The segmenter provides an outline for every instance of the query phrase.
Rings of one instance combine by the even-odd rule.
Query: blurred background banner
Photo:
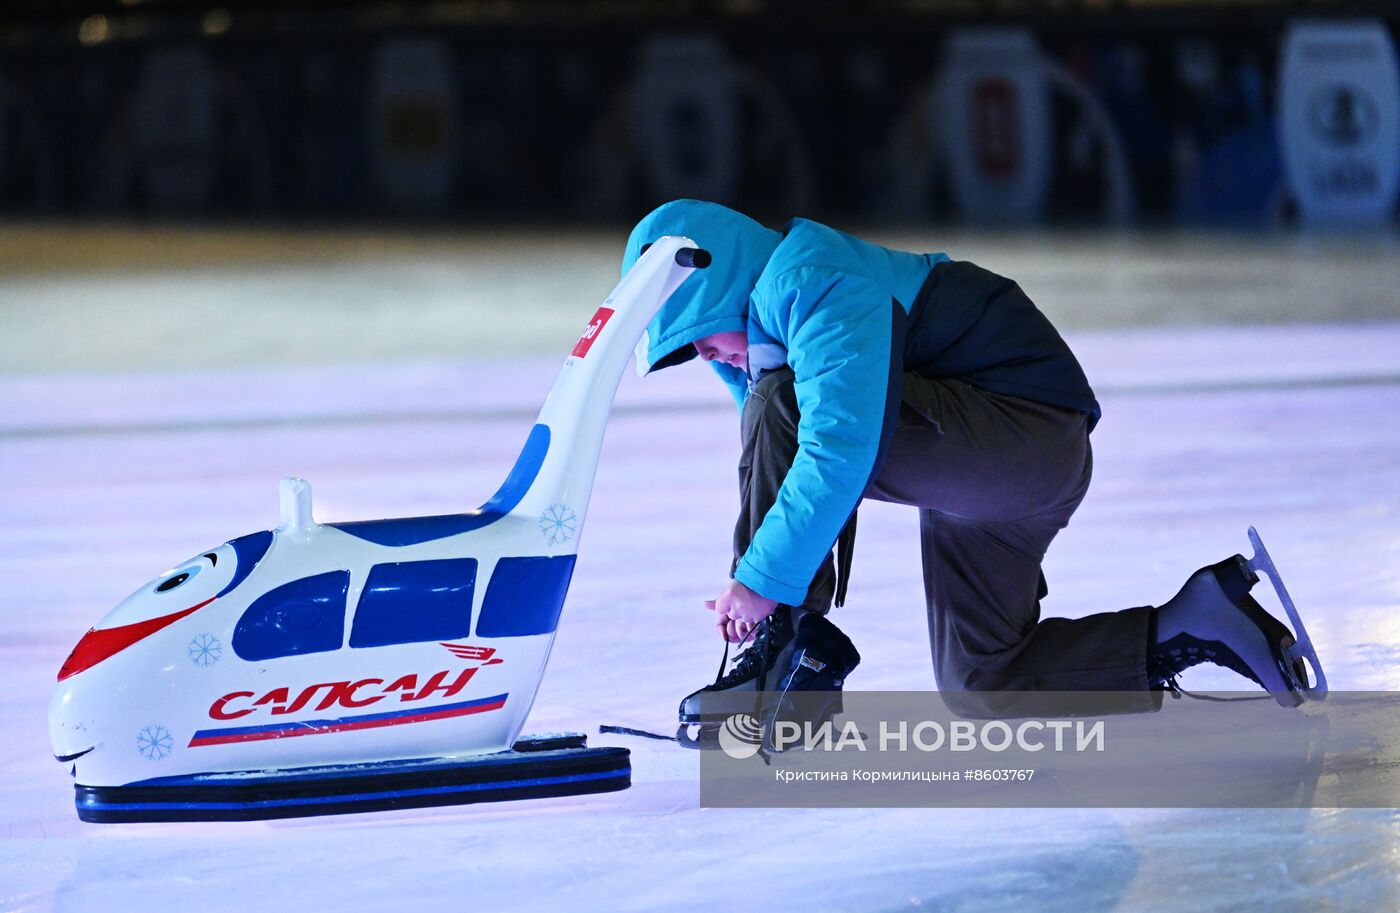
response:
[[[208,3],[190,0],[20,0],[0,14],[0,211],[15,215],[232,218],[287,220],[624,221],[665,199],[696,195],[770,215],[793,213],[868,221],[1266,226],[1295,223],[1375,225],[1393,222],[1400,175],[1400,83],[1394,50],[1400,10],[1394,3],[1244,0],[916,0],[882,2],[503,0]]]
[[[373,66],[374,80],[370,110],[377,184],[383,203],[394,210],[412,213],[438,212],[451,201],[456,175],[460,106],[456,98],[455,69],[450,49],[442,42],[432,38],[395,38],[378,45]]]
[[[637,69],[628,102],[630,110],[626,135],[608,138],[624,159],[636,156],[643,193],[734,202],[738,194],[743,141],[739,119],[742,88],[735,64],[722,43],[712,36],[691,35],[651,38],[639,48]]]
[[[113,196],[135,181],[144,188],[148,205],[155,211],[196,212],[210,201],[218,134],[219,93],[207,53],[200,47],[158,48],[143,59],[136,91],[136,116],[130,156],[122,149],[114,149],[115,166],[106,177]]]
[[[1288,191],[1306,222],[1343,225],[1379,225],[1389,222],[1394,212],[1400,175],[1400,74],[1391,37],[1380,21],[1300,21],[1289,28],[1282,57],[1279,91],[1280,140],[1285,158]]]
[[[941,80],[942,106],[932,119],[931,130],[941,136],[954,198],[959,214],[1016,223],[1035,221],[1042,217],[1053,163],[1050,99],[1040,52],[1033,34],[1024,29],[973,30],[961,29],[951,32],[944,54],[945,63]]]

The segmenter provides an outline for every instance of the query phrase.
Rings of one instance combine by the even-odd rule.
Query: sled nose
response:
[[[83,711],[77,704],[80,698],[73,687],[61,687],[52,699],[49,716],[50,742],[53,755],[59,763],[71,763],[94,752],[99,745],[98,728],[92,714]]]

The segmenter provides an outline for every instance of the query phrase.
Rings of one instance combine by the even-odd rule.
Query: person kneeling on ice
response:
[[[631,232],[622,266],[624,274],[649,244],[666,235],[686,236],[713,254],[712,266],[689,277],[655,315],[637,348],[638,371],[644,374],[701,357],[727,385],[741,411],[740,498],[729,584],[708,605],[726,642],[752,641],[727,674],[683,700],[680,722],[707,724],[700,696],[720,692],[814,690],[837,692],[860,658],[852,642],[826,617],[832,605],[842,605],[854,542],[856,507],[865,497],[918,507],[927,612],[936,681],[943,692],[1016,690],[1141,692],[1136,710],[1154,710],[1182,670],[1207,660],[1224,666],[1264,687],[1286,706],[1301,703],[1308,681],[1291,632],[1248,595],[1258,576],[1240,555],[1196,571],[1169,602],[1074,618],[1040,618],[1043,555],[1087,492],[1092,471],[1090,437],[1101,409],[1075,356],[1052,325],[1013,281],[941,253],[915,254],[886,249],[809,220],[794,219],[778,232],[719,204],[681,199],[648,214]]]

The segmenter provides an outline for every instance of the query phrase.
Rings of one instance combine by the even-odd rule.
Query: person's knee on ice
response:
[[[1016,681],[1011,670],[1033,632],[1035,625],[1032,620],[1018,629],[1005,629],[993,637],[988,631],[979,631],[975,639],[955,625],[947,629],[948,643],[935,652],[934,674],[941,700],[952,713],[967,719],[997,718],[1001,716],[1008,690],[1023,691],[1035,688],[1035,681]]]
[[[957,692],[985,692],[1011,689],[1022,690],[1033,686],[1033,681],[1016,681],[1013,667],[1034,627],[1032,623],[1022,636],[1013,641],[1009,640],[999,648],[984,642],[975,649],[944,653],[944,662],[935,669],[935,677],[940,691]]]

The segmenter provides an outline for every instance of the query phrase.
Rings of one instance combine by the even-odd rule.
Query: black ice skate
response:
[[[1175,680],[1182,671],[1207,660],[1230,669],[1262,686],[1281,706],[1296,707],[1306,699],[1321,700],[1327,695],[1326,679],[1309,636],[1257,532],[1251,527],[1248,534],[1256,552],[1250,560],[1238,555],[1195,572],[1174,598],[1155,611],[1156,634],[1150,661],[1150,672],[1155,681],[1176,693],[1180,691]],[[1261,570],[1269,576],[1297,635],[1262,608],[1250,594]],[[1318,683],[1309,685],[1309,666]]]
[[[733,666],[725,671],[728,660],[728,644],[715,682],[685,696],[679,707],[679,725],[676,738],[681,745],[692,748],[718,748],[717,736],[721,725],[734,713],[755,713],[759,692],[775,691],[787,667],[786,658],[791,652],[793,634],[790,608],[781,605],[752,631],[753,642],[735,658]]]
[[[842,689],[845,679],[859,664],[860,655],[848,637],[822,615],[809,614],[802,619],[791,649],[786,655],[786,667],[777,685],[778,691],[764,712],[765,747],[772,748],[778,723],[791,723],[813,731],[842,711]]]

